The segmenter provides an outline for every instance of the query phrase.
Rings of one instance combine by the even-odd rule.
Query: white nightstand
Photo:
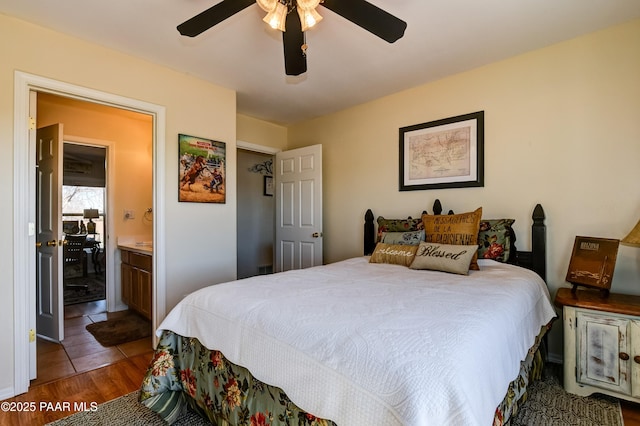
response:
[[[564,388],[568,392],[583,396],[587,396],[593,393],[601,393],[640,403],[640,297],[611,293],[605,297],[597,290],[578,290],[574,293],[568,288],[560,288],[555,296],[555,304],[563,309],[564,351]]]

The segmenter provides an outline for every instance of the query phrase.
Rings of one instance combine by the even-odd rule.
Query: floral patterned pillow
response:
[[[515,234],[511,226],[516,221],[512,219],[492,219],[488,220],[482,219],[480,223],[478,239],[478,258],[491,259],[504,263],[508,262],[514,248],[515,238]]]
[[[406,219],[386,219],[381,216],[377,218],[378,227],[377,234],[377,242],[381,241],[383,233],[392,232],[407,232],[416,231],[424,229],[423,223],[421,218],[415,219],[409,217]]]
[[[421,241],[425,241],[425,233],[423,229],[418,231],[402,232],[383,232],[381,237],[380,242],[389,244],[408,245],[419,245]]]

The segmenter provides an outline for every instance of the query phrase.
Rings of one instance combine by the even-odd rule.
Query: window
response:
[[[104,233],[104,220],[105,188],[97,187],[63,185],[62,190],[62,207],[63,221],[77,221],[80,227],[80,221],[86,225],[88,220],[83,218],[83,213],[85,209],[97,209],[100,216],[98,219],[92,219],[96,224],[96,239],[101,241],[101,237]]]

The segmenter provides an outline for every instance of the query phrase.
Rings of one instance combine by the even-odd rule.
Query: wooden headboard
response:
[[[515,250],[515,254],[510,257],[509,262],[534,271],[546,281],[546,235],[545,214],[541,204],[537,204],[534,209],[532,215],[531,251],[527,251]],[[376,239],[374,214],[370,208],[365,214],[364,233],[364,255],[371,255],[375,249]],[[442,214],[442,207],[440,201],[436,199],[433,206],[433,211],[436,216]],[[448,214],[454,214],[450,210]]]

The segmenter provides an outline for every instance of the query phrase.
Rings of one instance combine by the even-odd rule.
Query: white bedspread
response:
[[[403,425],[491,425],[496,408],[506,394],[508,385],[518,374],[520,364],[541,328],[555,316],[545,284],[534,272],[493,261],[479,260],[481,271],[473,271],[467,276],[428,271],[412,270],[403,266],[368,263],[368,256],[314,268],[256,277],[208,287],[188,296],[174,308],[161,325],[158,334],[167,329],[184,336],[197,337],[207,348],[220,350],[227,359],[250,370],[258,380],[282,388],[295,404],[316,416],[333,420],[340,426]]]

